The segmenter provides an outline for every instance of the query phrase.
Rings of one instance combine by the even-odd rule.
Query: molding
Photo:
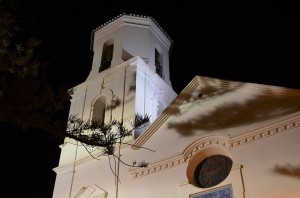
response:
[[[223,135],[223,136],[218,134],[208,135],[201,138],[190,144],[182,153],[171,158],[150,164],[147,168],[139,168],[128,170],[133,180],[135,179],[152,174],[172,168],[181,165],[188,163],[192,157],[202,150],[209,147],[214,146],[220,146],[228,150],[250,143],[278,134],[289,131],[296,128],[300,128],[300,112],[278,123],[254,130],[246,133],[242,135],[236,136],[230,139]],[[236,169],[236,166],[231,169]]]
[[[213,135],[207,134],[189,145],[182,153],[183,158],[188,161],[197,153],[206,148],[212,146],[217,146],[222,147],[227,150],[229,150],[229,143],[228,145],[229,140],[228,136],[221,134],[211,134]]]
[[[284,120],[277,122],[274,124],[264,127],[259,128],[249,132],[236,136],[232,137],[229,142],[229,147],[233,148],[247,144],[255,141],[269,137],[273,135],[281,133],[296,128],[300,127],[300,113],[296,113],[289,117]]]
[[[158,172],[162,171],[181,165],[188,163],[192,157],[202,150],[209,147],[214,146],[220,146],[226,148],[224,149],[228,149],[228,137],[225,136],[221,134],[216,134],[212,135],[207,135],[192,143],[180,154],[168,159],[164,160],[154,163],[150,164],[148,167],[144,168],[138,168],[130,170],[129,172],[132,177],[132,179],[136,179],[145,176]]]
[[[148,167],[144,168],[138,168],[130,170],[129,169],[130,176],[131,174],[132,179],[136,179],[145,176],[162,171],[178,166],[186,163],[187,161],[181,156],[183,155],[177,155],[177,156],[155,163],[149,165]]]

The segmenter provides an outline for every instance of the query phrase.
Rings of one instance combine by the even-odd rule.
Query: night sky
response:
[[[27,19],[25,35],[31,36],[41,39],[42,43],[39,52],[40,59],[49,61],[50,66],[46,71],[47,81],[55,86],[63,85],[70,88],[84,81],[87,77],[91,68],[93,54],[90,50],[91,31],[106,22],[122,13],[143,15],[153,17],[167,33],[174,42],[170,58],[171,81],[174,89],[178,94],[196,75],[214,77],[223,79],[274,85],[300,89],[299,65],[300,61],[300,15],[296,5],[281,2],[277,4],[272,1],[242,1],[229,1],[197,1],[197,4],[184,1],[174,1],[164,4],[160,1],[144,1],[132,3],[126,0],[121,4],[117,1],[83,0],[79,1],[45,1],[29,0],[25,3],[19,0],[22,8],[19,13]],[[13,136],[14,144],[2,144],[6,159],[4,171],[9,171],[11,176],[3,190],[13,197],[51,198],[55,180],[55,174],[52,169],[58,165],[59,153],[58,142],[47,136],[33,132],[24,133],[16,132]],[[14,126],[6,126],[5,130],[18,131]],[[67,116],[69,106],[65,108]],[[20,149],[17,153],[13,147]]]

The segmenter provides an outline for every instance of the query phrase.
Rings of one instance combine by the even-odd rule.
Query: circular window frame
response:
[[[212,156],[217,155],[223,155],[227,157],[233,161],[231,153],[229,151],[219,147],[210,147],[202,150],[196,154],[191,158],[187,167],[187,171],[186,173],[189,183],[196,187],[201,188],[205,188],[200,186],[199,186],[195,179],[195,172],[199,164],[206,159]],[[221,184],[230,174],[230,172],[229,172],[226,178],[220,182]],[[215,186],[219,184],[218,182]],[[211,187],[213,187],[212,185]]]

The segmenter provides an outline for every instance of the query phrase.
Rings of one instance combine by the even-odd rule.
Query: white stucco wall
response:
[[[242,145],[229,148],[233,162],[233,167],[228,177],[222,182],[215,187],[202,189],[195,187],[188,183],[186,173],[189,160],[183,161],[177,164],[173,162],[180,161],[178,157],[165,158],[158,161],[150,161],[150,169],[140,169],[139,175],[144,170],[143,176],[133,177],[132,172],[132,168],[122,165],[120,171],[119,197],[126,198],[137,198],[141,197],[145,198],[158,197],[156,198],[171,197],[185,198],[192,194],[211,190],[226,185],[231,184],[233,189],[234,197],[248,197],[263,198],[267,197],[278,198],[286,197],[295,198],[299,197],[299,180],[296,175],[285,175],[275,171],[276,166],[286,168],[299,168],[299,147],[300,133],[299,124],[297,127]],[[84,186],[96,184],[108,192],[109,197],[115,197],[115,192],[116,188],[113,174],[110,169],[107,157],[102,157],[100,161],[94,160],[87,161],[77,165],[73,184],[74,193],[80,190]],[[70,173],[73,167],[70,167],[57,176],[62,177],[57,185],[62,185],[61,192],[65,193],[67,187],[70,180]],[[122,149],[122,160],[129,163],[133,160],[136,160],[136,154],[140,151],[134,151],[129,147]],[[208,148],[212,148],[219,145],[207,144],[201,149]],[[161,168],[151,169],[155,164],[160,164]],[[57,192],[55,197],[64,197],[61,193]],[[209,136],[205,136],[206,140],[209,140]],[[148,160],[147,154],[143,158]],[[295,122],[299,123],[300,117]],[[194,155],[201,151],[200,148]],[[111,159],[112,168],[114,164]],[[177,146],[181,142],[176,142]],[[173,144],[168,146],[175,146]]]

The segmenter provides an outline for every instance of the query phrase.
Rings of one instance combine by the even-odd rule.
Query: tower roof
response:
[[[154,22],[154,23],[160,30],[171,42],[171,44],[169,52],[170,53],[172,49],[173,43],[173,41],[163,28],[162,28],[154,18],[150,16],[139,15],[133,14],[121,13],[123,14],[121,14],[110,20],[99,26],[93,30],[92,30],[91,34],[91,38],[90,49],[91,50],[93,49],[94,39],[95,32],[105,27],[124,16],[127,17],[131,17],[142,18],[149,19]]]

